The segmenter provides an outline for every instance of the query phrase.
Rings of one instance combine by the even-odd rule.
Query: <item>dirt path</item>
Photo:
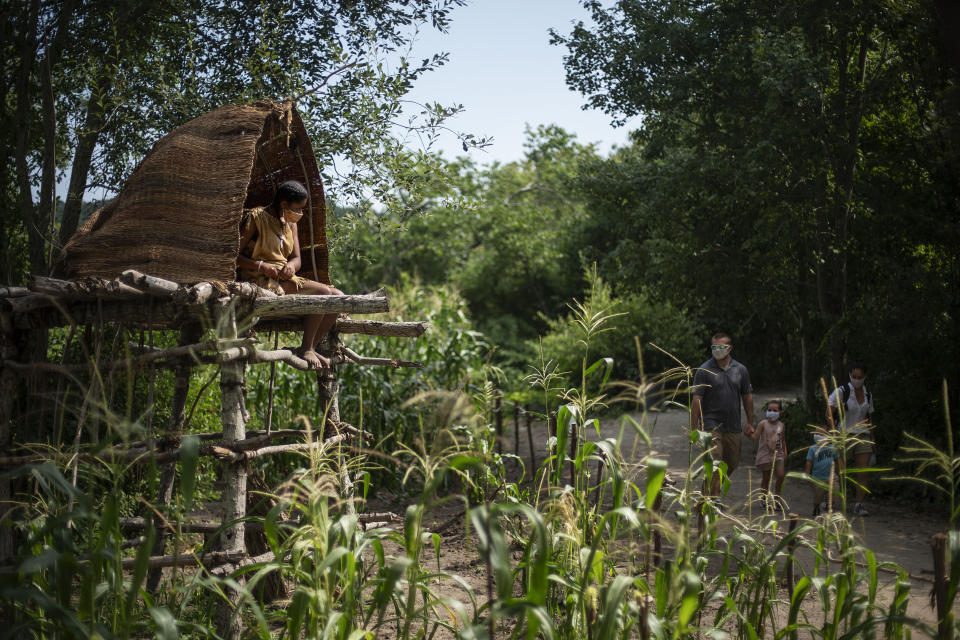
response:
[[[879,562],[894,562],[910,574],[913,587],[909,614],[930,624],[935,623],[934,615],[926,603],[932,580],[931,538],[935,533],[947,531],[946,515],[915,510],[903,505],[868,497],[869,517],[855,517],[848,513],[860,543],[873,551]],[[622,452],[628,461],[638,460],[649,452],[668,461],[668,474],[681,479],[686,472],[690,450],[688,446],[687,414],[679,410],[671,410],[648,415],[644,423],[653,443],[650,450],[620,418],[601,421],[599,435],[592,430],[587,437],[591,439],[619,438]],[[746,499],[751,489],[756,489],[760,482],[760,473],[753,465],[757,443],[744,438],[742,449],[742,466],[732,475],[732,487],[723,500],[731,516],[743,520],[760,515],[763,510],[760,503]],[[811,515],[813,506],[810,487],[800,480],[789,478],[785,481],[783,496],[787,506],[786,513],[794,512],[805,518]],[[467,579],[481,584],[481,569],[473,559],[466,560],[476,549],[461,536],[449,539],[450,562],[462,570],[465,562],[469,568]],[[526,430],[521,422],[519,447],[515,446],[513,416],[507,414],[504,426],[504,452],[516,452],[529,465],[530,455]],[[767,399],[780,398],[789,401],[797,397],[799,389],[783,388],[755,392],[757,415]],[[533,424],[533,438],[538,464],[544,459],[548,434],[543,422]],[[792,443],[787,444],[793,451],[802,448],[806,443]],[[884,574],[889,585],[896,577],[889,572]],[[781,515],[782,527],[786,526],[786,517]],[[801,462],[791,458],[792,466]],[[809,563],[801,557],[804,566]],[[640,415],[632,415],[639,421]],[[693,455],[699,454],[695,447]]]
[[[932,536],[947,529],[946,514],[916,510],[904,505],[868,497],[869,517],[850,517],[862,542],[876,553],[881,561],[892,561],[907,569],[910,575],[932,578],[932,560],[930,545]],[[678,409],[648,415],[644,423],[652,441],[652,450],[648,449],[629,427],[623,427],[621,418],[601,420],[599,439],[619,438],[622,429],[621,450],[627,460],[636,460],[649,453],[668,460],[668,473],[675,477],[682,477],[686,472],[690,450],[688,444],[687,415]],[[760,473],[753,465],[757,443],[744,437],[742,444],[742,463],[732,476],[732,486],[723,500],[733,516],[758,515],[763,509],[757,501],[748,504],[747,497],[751,489],[757,489],[760,483]],[[785,480],[783,497],[787,505],[787,510],[809,518],[813,507],[810,487],[798,479],[789,478]],[[796,399],[799,389],[782,388],[759,391],[754,395],[758,416],[764,403],[771,398]],[[534,423],[533,437],[538,464],[544,459],[548,435],[544,423]],[[507,415],[504,427],[504,451],[515,452],[512,417]],[[525,427],[521,424],[519,455],[529,466],[530,456]],[[799,470],[801,452],[791,456],[791,467]],[[807,443],[791,442],[787,445],[794,451],[803,448]],[[593,430],[586,435],[591,441],[599,438]],[[642,418],[637,414],[629,414],[639,422]],[[700,452],[694,446],[693,457]]]

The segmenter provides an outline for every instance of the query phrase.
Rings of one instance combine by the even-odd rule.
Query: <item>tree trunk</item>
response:
[[[56,33],[51,42],[47,44],[44,62],[41,70],[42,106],[42,126],[44,141],[40,198],[37,216],[37,221],[49,221],[49,228],[47,240],[49,249],[47,253],[45,273],[49,272],[54,257],[56,200],[56,168],[57,126],[54,89],[53,84],[53,70],[58,61],[65,34],[73,17],[74,0],[64,0],[58,19]],[[34,268],[34,274],[39,272]]]
[[[44,238],[41,231],[43,224],[36,219],[28,161],[32,114],[30,113],[31,99],[31,86],[30,79],[33,72],[37,48],[36,34],[38,29],[39,0],[32,0],[25,24],[19,49],[20,65],[18,72],[17,91],[17,106],[14,126],[17,136],[15,162],[19,200],[18,206],[21,219],[28,237],[30,270],[35,271],[45,266],[45,255],[43,249]]]
[[[111,66],[109,58],[103,72],[98,75],[88,100],[86,117],[82,128],[78,133],[77,149],[74,155],[68,193],[65,201],[59,237],[61,246],[66,244],[77,228],[82,207],[89,170],[92,163],[92,157],[99,138],[100,132],[105,123],[106,105],[106,96],[112,88],[113,78],[106,70]]]
[[[0,367],[0,451],[9,451],[12,437],[11,430],[14,407],[17,397],[18,375],[8,367]],[[2,341],[0,341],[0,349],[3,360],[16,360],[18,340],[8,314],[2,314]],[[4,526],[0,528],[0,565],[7,565],[13,562],[15,547],[12,527]],[[5,513],[13,503],[12,481],[8,478],[0,478],[0,503]],[[6,513],[6,517],[13,521],[12,514]]]
[[[48,248],[43,273],[48,273],[52,262],[53,255],[52,248],[54,237],[55,214],[56,148],[56,135],[57,134],[55,100],[52,81],[52,62],[48,51],[45,63],[40,70],[41,79],[42,109],[42,123],[44,142],[44,148],[42,158],[42,174],[37,216],[37,221],[49,221]],[[38,273],[35,263],[33,274]]]

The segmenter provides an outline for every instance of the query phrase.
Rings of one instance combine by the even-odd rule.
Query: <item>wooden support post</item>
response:
[[[169,448],[172,443],[177,448],[180,444],[184,423],[186,402],[188,398],[191,369],[190,362],[181,359],[174,369],[174,379],[171,403],[171,412],[165,436],[161,441],[160,453]],[[168,506],[172,499],[176,475],[177,460],[171,460],[163,464],[158,489],[157,505],[161,510]],[[168,532],[161,514],[155,514],[154,519],[155,529],[157,533],[152,555],[156,556],[163,555]],[[202,331],[198,325],[190,324],[180,330],[179,346],[194,344],[200,338]],[[156,593],[162,576],[162,568],[151,568],[146,585],[148,592]]]
[[[497,390],[494,402],[494,422],[497,453],[502,455],[503,451],[503,401],[502,394]]]
[[[514,454],[519,457],[520,420],[519,418],[520,414],[520,405],[514,404],[513,418],[514,424]]]
[[[551,411],[548,415],[547,422],[547,432],[548,440],[551,435],[555,437],[558,435],[557,424],[557,416],[555,411]],[[548,477],[552,477],[552,467],[553,463],[552,462],[548,464],[547,474],[548,472]],[[552,451],[548,451],[548,455],[555,453]],[[558,478],[560,473],[558,469]]]
[[[324,426],[328,423],[336,423],[340,422],[339,406],[338,398],[339,394],[339,384],[334,369],[321,369],[316,372],[317,378],[317,386],[321,409],[324,411],[324,421],[320,427],[323,431],[324,438],[331,434],[326,434]]]
[[[654,566],[660,566],[662,555],[662,534],[660,529],[659,522],[650,524],[653,529],[653,562]],[[662,490],[657,496],[653,505],[653,512],[652,517],[658,521],[662,507]]]
[[[265,429],[269,435],[272,429],[275,386],[276,362],[270,362],[270,374],[268,396],[268,404],[265,422]],[[279,332],[274,331],[274,343],[273,348],[276,352],[278,348]]]
[[[525,421],[528,438],[529,451],[530,455],[531,473],[531,478],[535,480],[536,479],[537,463],[532,430],[532,415],[526,407],[524,410]]]
[[[335,434],[327,432],[327,425],[335,425],[340,423],[339,402],[339,383],[336,377],[336,366],[332,365],[330,369],[323,369],[317,370],[318,393],[324,413],[323,431],[324,439]],[[342,452],[338,460],[340,479],[340,493],[344,500],[346,513],[353,515],[357,512],[354,500],[354,485],[350,476],[349,464],[345,453]],[[331,331],[321,341],[320,347],[323,352],[329,354],[335,351],[334,347],[339,343],[339,337],[335,331]]]
[[[696,499],[694,503],[696,512],[697,522],[697,548],[700,549],[702,545],[702,541],[705,525],[705,519],[704,512],[707,502],[702,499]]]
[[[792,593],[795,585],[795,563],[794,556],[795,542],[792,540],[786,545],[787,555],[785,570],[786,587],[788,595]],[[799,518],[798,514],[790,512],[789,517],[788,535],[791,535],[795,530],[797,526]]]
[[[245,516],[247,497],[247,470],[245,461],[224,464],[222,468],[224,489],[222,495],[223,523],[236,522],[226,527],[218,539],[218,549],[224,553],[245,553],[244,526],[239,520]],[[238,360],[224,363],[221,370],[221,417],[223,429],[222,443],[229,445],[245,438],[243,395],[242,389],[245,365],[245,361]],[[235,610],[240,600],[240,594],[230,590],[227,602],[219,603],[216,615],[218,632],[221,637],[233,640],[239,640],[242,630],[242,618]],[[221,333],[220,338],[237,339],[236,308],[232,305],[226,305],[220,309],[221,314],[218,324]]]
[[[4,311],[0,316],[0,328],[2,332],[0,339],[0,397],[0,451],[8,451],[11,443],[11,427],[13,416],[14,405],[18,396],[17,390],[18,378],[17,373],[1,364],[4,361],[17,359],[18,341],[10,314]],[[3,525],[0,529],[0,565],[12,564],[15,550],[13,527]],[[1,478],[0,483],[0,511],[12,519],[11,508],[13,504],[12,495],[12,481],[8,478]]]
[[[933,599],[936,607],[937,623],[937,640],[947,640],[953,637],[951,633],[953,618],[947,599],[947,594],[949,579],[947,568],[947,535],[939,532],[932,537],[932,547],[934,571]]]

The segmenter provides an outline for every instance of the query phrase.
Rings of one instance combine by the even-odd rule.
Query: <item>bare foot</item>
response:
[[[307,361],[311,369],[330,368],[330,363],[329,359],[311,349],[301,349],[300,356]]]

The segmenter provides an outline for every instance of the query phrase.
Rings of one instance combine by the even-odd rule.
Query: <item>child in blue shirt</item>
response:
[[[825,483],[829,483],[832,468],[834,475],[838,474],[840,465],[839,454],[831,442],[826,440],[823,434],[814,434],[814,443],[808,449],[805,467],[805,472],[812,477]],[[814,506],[813,515],[816,516],[827,510],[827,503],[825,498],[826,490],[814,484],[813,489]]]

